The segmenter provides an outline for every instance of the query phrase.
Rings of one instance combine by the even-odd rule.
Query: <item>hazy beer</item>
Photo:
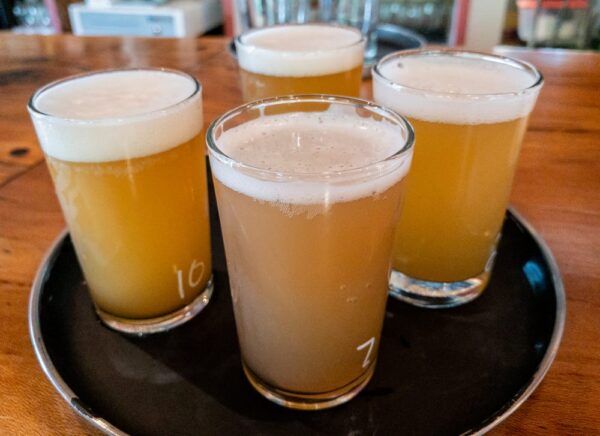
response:
[[[535,103],[542,81],[538,72],[530,65],[505,58],[465,52],[427,51],[398,53],[384,58],[374,70],[374,95],[377,102],[392,108],[408,117],[414,127],[417,140],[412,171],[408,180],[406,203],[398,225],[393,260],[392,289],[401,297],[415,304],[436,307],[460,304],[477,297],[487,283],[510,192],[518,156],[528,117]]]
[[[160,70],[114,70],[70,78],[47,86],[36,93],[30,103],[30,111],[81,266],[99,315],[110,326],[123,331],[141,333],[165,329],[188,319],[208,302],[211,290],[211,258],[204,148],[201,138],[202,116],[200,84],[194,79],[182,73]]]
[[[294,24],[269,27],[250,31],[236,38],[236,48],[240,70],[242,88],[244,100],[248,101],[280,95],[320,93],[339,95],[359,96],[365,40],[359,31],[350,27],[322,24]]]
[[[245,372],[254,387],[269,399],[288,407],[314,409],[333,406],[352,398],[370,380],[376,359],[386,300],[393,232],[412,152],[412,133],[408,124],[391,112],[360,100],[306,97],[292,97],[249,105],[233,111],[215,122],[208,131],[209,150],[225,244],[235,316]],[[308,102],[313,111],[305,111]]]

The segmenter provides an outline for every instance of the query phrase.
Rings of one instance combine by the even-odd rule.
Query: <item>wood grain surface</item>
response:
[[[198,77],[203,85],[205,124],[241,101],[236,63],[227,50],[228,41],[221,38],[188,39],[84,38],[69,36],[19,36],[0,33],[0,434],[95,434],[92,429],[80,421],[47,380],[36,360],[28,337],[27,310],[30,286],[43,253],[65,225],[25,107],[29,97],[41,85],[68,75],[97,69],[151,66],[181,69]],[[540,232],[554,253],[562,273],[567,295],[567,321],[562,344],[555,362],[542,383],[526,403],[491,433],[500,435],[519,434],[600,434],[600,54],[545,50],[500,49],[501,53],[535,63],[544,74],[546,82],[532,117],[521,155],[511,202]],[[370,82],[364,82],[363,97],[370,97]]]

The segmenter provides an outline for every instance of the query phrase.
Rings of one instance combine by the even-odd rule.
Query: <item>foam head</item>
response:
[[[66,161],[79,162],[105,162],[146,156],[167,150],[189,140],[201,132],[202,124],[201,92],[198,82],[191,77],[182,73],[159,70],[117,70],[94,73],[65,80],[38,91],[31,100],[30,113],[42,148],[47,155]]]
[[[220,151],[235,162],[229,165],[211,154],[211,166],[214,176],[226,186],[247,196],[266,201],[296,204],[316,204],[348,201],[384,192],[406,175],[410,164],[412,149],[395,160],[385,161],[406,146],[408,133],[405,128],[386,122],[328,111],[315,113],[301,112],[262,116],[221,133],[216,142]],[[236,162],[254,168],[250,172],[236,166]]]
[[[306,24],[304,25],[286,25],[269,27],[251,31],[240,36],[236,41],[236,48],[239,64],[242,69],[254,73],[272,76],[293,77],[319,76],[347,71],[362,65],[365,41],[361,33],[357,30],[352,28],[332,25],[318,24]]]
[[[464,52],[424,51],[404,54],[400,53],[386,57],[375,67],[373,86],[375,101],[389,107],[406,116],[426,121],[459,124],[493,123],[512,120],[528,115],[532,110],[541,86],[541,77],[535,69],[527,64],[499,57]]]

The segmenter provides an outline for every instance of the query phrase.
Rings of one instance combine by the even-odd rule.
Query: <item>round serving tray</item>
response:
[[[495,266],[488,289],[477,300],[462,307],[435,311],[413,307],[389,298],[375,376],[363,392],[348,403],[326,411],[306,412],[285,409],[262,398],[244,378],[240,361],[220,231],[211,192],[215,290],[210,304],[190,322],[169,332],[140,338],[121,335],[103,326],[95,314],[68,234],[64,232],[53,244],[40,267],[32,289],[29,312],[30,332],[36,355],[47,377],[67,402],[83,419],[108,434],[180,435],[189,434],[217,435],[252,434],[284,435],[329,434],[480,434],[495,426],[520,406],[539,384],[553,361],[562,335],[565,316],[565,296],[559,272],[550,252],[535,231],[513,211],[507,213]]]

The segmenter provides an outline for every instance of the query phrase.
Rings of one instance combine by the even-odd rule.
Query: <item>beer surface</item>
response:
[[[184,75],[159,70],[131,70],[99,73],[85,76],[53,86],[35,97],[33,104],[40,113],[32,112],[33,121],[45,153],[62,161],[83,162],[106,162],[141,157],[165,151],[189,140],[199,133],[202,126],[202,112],[199,92],[196,92],[196,83]]]
[[[241,41],[236,46],[239,63],[242,69],[258,74],[273,76],[300,77],[334,74],[343,71],[347,71],[362,64],[363,59],[364,43],[360,32],[350,28],[327,25],[289,25],[285,26],[276,26],[251,32],[242,36]]]
[[[379,73],[386,79],[400,86],[394,87],[374,86],[375,98],[379,103],[393,108],[403,115],[421,120],[454,124],[471,124],[503,122],[523,117],[531,112],[537,96],[537,90],[524,91],[536,83],[537,75],[515,65],[468,57],[445,55],[417,55],[393,57],[378,67]],[[376,75],[376,80],[382,80]]]
[[[393,155],[403,147],[406,139],[405,131],[396,126],[366,118],[357,121],[357,117],[329,112],[313,113],[298,112],[282,115],[264,116],[226,131],[217,140],[218,146],[226,155],[246,165],[269,172],[265,177],[251,177],[220,162],[212,164],[213,174],[224,184],[236,191],[261,200],[300,204],[348,201],[383,192],[405,175],[410,162],[409,158],[402,158],[397,162],[374,170],[373,165]],[[323,178],[322,173],[331,173],[330,179]],[[403,171],[398,171],[398,165],[404,165]],[[323,189],[324,181],[329,185],[327,189]],[[355,170],[352,175],[348,176],[348,170]],[[281,173],[278,179],[274,173]]]

